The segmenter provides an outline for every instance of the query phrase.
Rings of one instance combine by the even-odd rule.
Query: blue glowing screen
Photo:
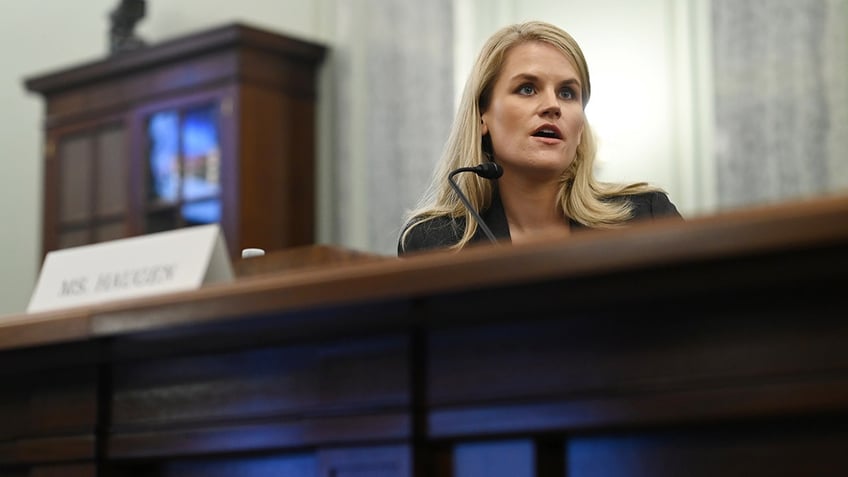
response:
[[[220,144],[217,123],[217,109],[214,104],[182,111],[172,110],[158,112],[149,117],[148,132],[150,141],[149,164],[150,170],[149,197],[155,204],[181,204],[181,214],[188,224],[214,223],[220,221],[221,212],[220,197]]]

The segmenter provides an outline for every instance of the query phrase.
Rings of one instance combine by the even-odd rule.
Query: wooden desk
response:
[[[4,317],[0,333],[0,475],[31,476],[204,475],[440,476],[501,475],[575,476],[672,475],[844,475],[848,468],[848,323],[845,303],[848,268],[848,198],[836,198],[679,222],[646,224],[619,231],[580,234],[569,240],[510,247],[483,247],[459,253],[438,252],[402,259],[366,259],[252,276],[191,292],[53,313]]]

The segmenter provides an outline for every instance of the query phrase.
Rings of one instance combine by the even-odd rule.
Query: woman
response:
[[[488,240],[472,216],[446,180],[452,170],[494,161],[503,169],[503,176],[495,182],[470,173],[458,175],[458,184],[498,240],[523,243],[535,236],[566,235],[580,228],[615,228],[633,220],[679,214],[663,191],[643,183],[629,185],[600,183],[592,176],[596,147],[584,111],[590,97],[589,72],[582,52],[572,37],[557,27],[543,22],[529,22],[506,27],[495,33],[483,47],[466,86],[449,140],[422,206],[414,211],[401,236],[398,247],[399,254],[433,248],[461,249],[471,243]]]

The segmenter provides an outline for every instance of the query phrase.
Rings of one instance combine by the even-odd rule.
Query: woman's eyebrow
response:
[[[510,82],[524,81],[533,82],[537,82],[540,78],[536,75],[528,73],[519,73],[510,78]],[[579,89],[580,85],[578,78],[569,78],[559,83],[562,85],[577,86]]]

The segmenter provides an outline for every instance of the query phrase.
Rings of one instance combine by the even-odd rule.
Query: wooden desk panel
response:
[[[0,387],[0,470],[6,464],[50,464],[93,460],[96,454],[99,395],[99,371],[96,366],[46,370],[4,375]]]
[[[211,475],[287,468],[320,475],[392,476],[493,472],[525,466],[520,475],[680,475],[690,469],[727,475],[778,474],[806,468],[848,473],[848,345],[844,286],[848,272],[848,199],[832,199],[688,221],[647,224],[620,231],[582,234],[570,240],[511,247],[481,247],[458,254],[438,252],[402,259],[356,260],[323,267],[311,266],[274,274],[265,270],[227,285],[52,314],[10,317],[0,327],[0,475],[42,475],[79,465],[103,475]],[[477,443],[503,440],[524,442],[472,466]]]
[[[193,356],[174,357],[118,363],[113,367],[109,458],[144,457],[173,454],[203,454],[241,450],[280,449],[344,442],[408,438],[412,431],[407,409],[409,404],[408,342],[404,335],[251,349]]]

